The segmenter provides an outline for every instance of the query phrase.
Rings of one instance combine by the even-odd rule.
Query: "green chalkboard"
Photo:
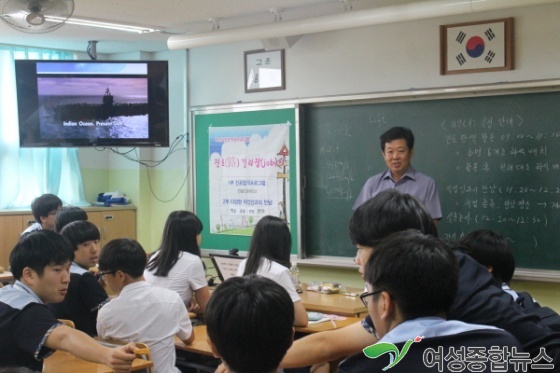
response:
[[[227,250],[235,248],[241,251],[248,251],[252,230],[260,218],[265,215],[273,215],[287,218],[292,236],[292,253],[298,253],[298,198],[297,135],[297,107],[271,108],[245,108],[193,111],[194,132],[195,212],[204,224],[201,248],[209,250]]]
[[[350,105],[306,106],[302,118],[302,154],[305,184],[303,209],[305,213],[303,236],[306,256],[354,256],[356,252],[348,237],[348,226],[353,204],[366,179],[386,169],[379,142],[379,135],[393,126],[406,126],[412,129],[416,137],[415,152],[411,163],[417,170],[434,178],[437,183],[444,216],[439,225],[440,237],[453,241],[469,231],[482,228],[493,229],[507,236],[513,249],[518,268],[560,270],[560,235],[557,231],[560,227],[560,92],[515,94],[509,95]]]

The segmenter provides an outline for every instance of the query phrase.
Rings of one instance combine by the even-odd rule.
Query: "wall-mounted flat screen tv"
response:
[[[15,66],[19,124],[20,147],[82,147],[86,146],[109,147],[169,147],[169,137],[168,61],[87,61],[65,60],[52,61],[38,60],[17,60]]]

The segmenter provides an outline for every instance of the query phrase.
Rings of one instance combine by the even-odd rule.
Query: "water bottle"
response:
[[[290,276],[293,284],[297,292],[300,293],[302,292],[302,289],[300,285],[299,274],[299,269],[296,262],[294,262],[291,267],[290,270]]]

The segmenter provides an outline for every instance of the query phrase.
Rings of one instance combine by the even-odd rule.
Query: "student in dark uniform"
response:
[[[537,358],[544,351],[555,363],[555,371],[560,371],[560,335],[541,323],[538,318],[527,313],[515,302],[509,294],[505,293],[487,270],[467,255],[454,250],[459,267],[459,285],[457,294],[447,316],[451,319],[471,323],[494,326],[508,331],[517,339],[532,358]],[[351,239],[357,248],[356,262],[359,266],[359,272],[363,274],[365,264],[379,243],[390,234],[408,229],[416,229],[426,234],[438,235],[433,219],[423,205],[415,197],[392,190],[386,190],[364,203],[355,210],[351,219],[349,230]],[[287,353],[280,366],[284,368],[300,367],[347,357],[358,352],[377,341],[374,335],[368,332],[372,324],[369,315],[363,323],[359,322],[337,330],[313,334],[296,340]]]
[[[65,299],[61,303],[49,304],[49,308],[53,311],[57,318],[71,320],[75,323],[76,329],[81,330],[92,336],[97,336],[96,323],[98,311],[109,299],[107,293],[89,269],[96,266],[100,249],[99,244],[100,234],[98,228],[92,223],[88,221],[75,221],[68,224],[62,229],[61,234],[69,240],[74,250],[74,260],[71,265],[71,279]]]
[[[0,349],[0,367],[26,367],[33,370],[42,371],[42,360],[58,349],[68,352],[82,359],[107,365],[117,372],[128,372],[135,357],[134,352],[136,348],[133,343],[113,349],[101,345],[85,333],[62,324],[44,304],[61,302],[66,294],[70,277],[70,265],[73,258],[73,251],[67,240],[53,231],[44,230],[28,234],[15,246],[10,255],[10,266],[16,282],[12,285],[0,289]]]
[[[75,221],[88,220],[88,216],[86,211],[79,207],[73,206],[66,206],[58,210],[56,214],[55,221],[55,232],[60,233],[65,226],[70,223]]]
[[[207,324],[208,341],[214,355],[222,359],[223,364],[221,368],[233,372],[256,373],[276,373],[278,364],[292,343],[294,335],[294,314],[292,301],[286,289],[273,280],[253,274],[242,277],[233,277],[220,284],[213,293],[208,305],[205,319]]]
[[[457,320],[446,320],[446,315],[452,305],[458,289],[458,265],[451,249],[444,243],[433,236],[425,235],[416,230],[393,233],[377,246],[366,264],[364,277],[367,290],[361,297],[368,310],[378,342],[342,362],[339,368],[340,373],[376,372],[389,369],[396,373],[413,372],[417,373],[440,372],[456,372],[461,366],[475,368],[477,372],[507,372],[518,371],[508,361],[494,362],[486,358],[495,350],[498,355],[504,352],[523,352],[521,345],[512,335],[505,331],[491,326],[465,323]],[[462,355],[461,350],[476,352],[477,359]]]

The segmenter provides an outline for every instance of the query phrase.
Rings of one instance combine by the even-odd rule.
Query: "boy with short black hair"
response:
[[[293,303],[287,291],[281,286],[270,279],[255,275],[240,277],[233,277],[219,285],[213,293],[207,306],[205,320],[207,324],[208,342],[215,356],[220,357],[230,373],[268,373],[275,372],[280,362],[293,341],[294,331],[293,325],[294,319]]]
[[[71,353],[82,359],[107,365],[117,372],[128,372],[135,357],[134,352],[136,348],[133,343],[113,349],[102,346],[86,334],[61,323],[44,304],[61,302],[66,294],[70,277],[69,267],[74,255],[69,242],[57,233],[45,230],[28,234],[21,239],[10,254],[10,266],[16,282],[0,289],[0,363],[0,367],[24,366],[37,371],[42,371],[42,360],[58,349]]]
[[[98,311],[97,328],[99,338],[143,342],[149,346],[156,372],[180,372],[175,366],[176,356],[174,342],[175,335],[186,344],[192,343],[194,339],[194,334],[187,310],[180,296],[175,292],[164,288],[153,286],[144,280],[143,274],[148,260],[145,251],[137,241],[129,239],[115,239],[106,244],[102,249],[99,259],[99,273],[104,279],[109,288],[118,295]]]
[[[459,267],[454,254],[447,245],[435,237],[423,234],[416,230],[409,230],[402,232],[394,233],[377,245],[366,264],[364,276],[368,290],[361,297],[373,321],[375,332],[379,341],[364,349],[363,353],[356,354],[341,363],[338,372],[376,372],[391,368],[391,372],[456,372],[452,358],[440,359],[436,356],[445,356],[461,349],[477,348],[481,354],[486,355],[491,348],[507,348],[508,352],[515,348],[520,352],[524,351],[518,341],[506,331],[490,326],[465,323],[457,320],[446,320],[446,315],[452,305],[458,290]],[[493,364],[489,362],[477,366],[477,372],[494,372]],[[501,372],[515,372],[514,364],[507,364]],[[397,348],[388,353],[389,348],[381,350],[383,346]]]
[[[35,198],[31,205],[33,215],[36,221],[36,222],[23,231],[21,235],[38,230],[55,230],[55,219],[57,211],[62,207],[62,202],[60,198],[53,194],[44,194],[36,198]]]
[[[65,206],[58,210],[56,214],[55,221],[55,232],[60,233],[65,226],[70,223],[75,221],[79,221],[88,220],[88,216],[86,211],[79,207],[73,206]]]
[[[74,259],[70,269],[71,279],[65,299],[59,303],[48,305],[57,318],[71,320],[75,323],[76,329],[81,330],[92,336],[97,336],[96,324],[98,311],[109,299],[107,293],[89,269],[97,265],[99,253],[99,244],[100,234],[98,228],[92,223],[88,221],[75,221],[66,225],[61,231],[61,235],[69,240],[74,250]]]
[[[541,356],[544,347],[547,355],[556,361],[560,361],[560,335],[544,325],[533,316],[526,313],[514,303],[513,298],[502,290],[485,268],[467,255],[454,251],[459,267],[459,286],[457,295],[448,313],[448,318],[470,323],[490,325],[506,330],[517,338],[533,359]],[[355,261],[359,266],[359,272],[364,273],[365,264],[377,245],[390,234],[408,229],[415,229],[427,234],[437,235],[435,225],[429,213],[418,199],[408,194],[402,194],[395,190],[385,190],[358,207],[353,213],[350,224],[350,238],[357,248]],[[287,353],[281,364],[282,368],[300,367],[343,358],[359,352],[377,341],[372,331],[373,327],[371,317],[367,316],[363,321],[342,328],[326,332],[316,333],[297,339]]]

